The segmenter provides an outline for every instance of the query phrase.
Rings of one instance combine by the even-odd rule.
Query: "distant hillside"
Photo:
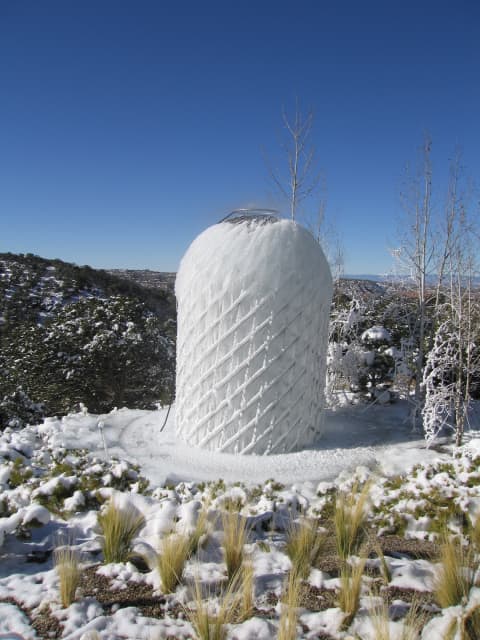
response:
[[[28,254],[2,253],[0,257],[0,427],[38,421],[45,415],[62,415],[82,405],[96,413],[108,412],[115,407],[151,408],[158,402],[170,402],[174,395],[176,331],[176,309],[172,286],[144,286],[133,279],[103,271]]]
[[[175,272],[160,272],[149,270],[117,269],[107,271],[111,274],[141,285],[174,293],[174,289],[176,274]],[[335,285],[337,290],[355,295],[364,296],[375,295],[380,296],[384,294],[387,281],[387,277],[372,275],[348,275],[340,279]]]
[[[160,272],[149,270],[119,269],[112,269],[107,272],[118,277],[132,281],[144,287],[164,290],[173,294],[176,275],[176,272]]]
[[[79,266],[56,259],[47,259],[31,254],[0,253],[0,324],[41,320],[59,308],[83,298],[106,298],[120,295],[140,301],[163,321],[175,318],[175,301],[171,287],[139,284],[136,278],[125,277],[115,273],[94,269],[89,266]]]
[[[384,295],[387,287],[379,281],[361,278],[355,278],[354,276],[342,278],[334,284],[334,291],[337,296],[340,293],[347,295],[350,299],[357,298],[361,299],[374,298],[378,298]]]
[[[336,282],[334,286],[334,299],[337,303],[340,299],[347,300],[361,300],[366,303],[372,303],[372,300],[383,297],[390,283],[387,279],[380,276],[373,275],[369,276],[365,275],[347,275]],[[126,279],[134,283],[168,292],[174,295],[174,290],[176,273],[172,272],[160,272],[149,270],[140,270],[128,269],[122,270],[116,269],[114,270],[108,270],[110,274]]]

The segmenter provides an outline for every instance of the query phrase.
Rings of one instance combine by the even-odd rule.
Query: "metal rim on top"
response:
[[[228,222],[239,222],[251,220],[259,221],[264,223],[275,222],[280,218],[279,210],[263,208],[240,208],[234,210],[219,221],[219,223]]]

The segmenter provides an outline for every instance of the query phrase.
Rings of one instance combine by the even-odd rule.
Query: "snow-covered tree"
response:
[[[452,162],[440,238],[442,249],[439,255],[438,274],[435,296],[435,320],[437,327],[424,374],[424,383],[426,396],[423,415],[426,440],[431,440],[447,425],[454,431],[456,444],[461,445],[473,389],[472,382],[478,377],[480,336],[479,319],[479,291],[474,288],[474,279],[478,272],[478,225],[470,214],[466,204],[465,190],[461,188],[461,176],[460,157],[457,152]]]
[[[340,394],[346,400],[346,391],[359,384],[357,376],[358,371],[356,359],[351,346],[358,334],[358,326],[361,320],[361,307],[359,301],[355,299],[351,300],[340,295],[337,291],[333,298],[331,316],[330,320],[325,390],[327,403],[330,407],[338,404]]]
[[[473,375],[478,368],[479,354],[478,333],[475,340],[473,335],[465,336],[465,328],[458,323],[454,324],[450,317],[440,325],[435,333],[434,344],[428,356],[423,379],[425,390],[425,404],[422,412],[425,437],[430,444],[441,432],[454,431],[457,446],[461,445],[471,399],[471,383]]]
[[[424,375],[426,397],[423,415],[426,440],[432,440],[442,427],[448,425],[453,429],[457,446],[461,444],[467,420],[472,393],[472,383],[479,370],[480,356],[479,292],[473,290],[472,254],[467,239],[463,234],[463,225],[456,240],[451,242],[449,260],[449,287],[445,287],[440,297],[445,302],[439,307],[438,314],[440,324],[435,334],[434,346],[429,355]]]
[[[454,405],[455,387],[455,370],[457,365],[458,347],[458,336],[450,322],[446,321],[439,326],[435,334],[434,344],[428,355],[423,378],[423,382],[425,390],[425,402],[422,412],[425,438],[429,444],[447,427],[454,429],[454,415],[455,409]]]
[[[335,406],[342,397],[347,400],[347,393],[356,393],[376,400],[384,391],[384,387],[391,384],[394,372],[394,361],[390,352],[392,337],[389,330],[376,322],[381,316],[381,295],[376,301],[374,296],[369,297],[368,302],[363,301],[354,295],[336,293],[332,307],[327,364],[327,382],[326,389],[327,401],[330,406]]]

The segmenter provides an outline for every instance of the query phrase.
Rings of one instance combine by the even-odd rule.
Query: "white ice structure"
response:
[[[332,289],[332,280],[329,266],[319,245],[308,231],[291,220],[254,216],[227,220],[210,227],[194,240],[182,260],[176,279],[178,318],[177,345],[176,434],[189,444],[213,451],[243,454],[272,454],[289,452],[309,446],[321,431],[328,326]]]

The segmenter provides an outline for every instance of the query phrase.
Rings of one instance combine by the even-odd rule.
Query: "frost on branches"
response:
[[[423,380],[425,391],[425,402],[422,413],[425,438],[428,443],[432,442],[445,426],[449,426],[453,411],[452,398],[452,381],[449,380],[454,356],[454,346],[450,338],[449,323],[445,322],[438,329],[435,336],[434,345],[427,357]]]
[[[458,370],[462,367],[458,332],[449,319],[440,325],[436,331],[433,348],[429,352],[424,372],[423,382],[425,390],[425,402],[422,412],[425,440],[430,443],[445,429],[456,430],[456,413],[467,408],[459,405],[458,400],[463,398],[465,394],[462,383],[466,372]]]
[[[387,403],[390,399],[390,393],[387,389],[392,381],[396,365],[390,345],[392,339],[389,331],[384,326],[377,324],[370,326],[372,319],[366,316],[366,305],[354,298],[345,305],[334,305],[330,326],[330,334],[328,350],[326,395],[328,406],[334,407],[348,400],[348,393],[358,393],[371,399]]]

